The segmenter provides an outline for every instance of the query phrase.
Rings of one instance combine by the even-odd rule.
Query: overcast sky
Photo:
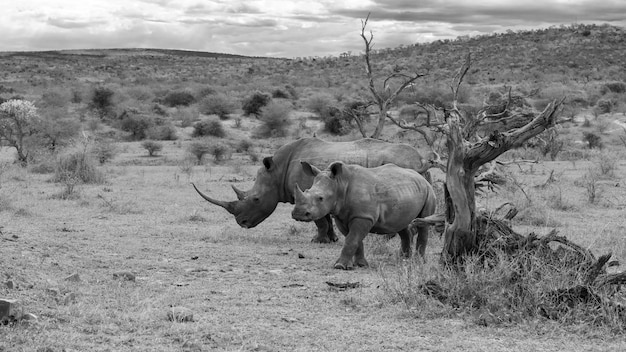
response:
[[[606,23],[626,27],[626,0],[448,0],[245,0],[0,0],[0,51],[17,51],[104,48],[161,48],[205,51],[256,56],[288,57],[337,55],[350,50],[355,54],[363,50],[363,42],[359,36],[362,20],[371,12],[368,28],[374,32],[374,48],[382,48],[455,37],[461,35],[473,35],[522,29],[543,28],[553,25],[580,23]]]

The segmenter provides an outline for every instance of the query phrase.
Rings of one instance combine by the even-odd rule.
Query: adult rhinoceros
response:
[[[333,162],[324,172],[306,162],[301,162],[304,172],[314,177],[314,184],[304,193],[297,185],[295,191],[295,205],[291,216],[298,221],[314,221],[330,214],[334,217],[337,227],[346,237],[341,254],[334,267],[338,269],[349,269],[353,265],[368,266],[364,253],[363,240],[368,233],[386,234],[399,233],[402,251],[408,257],[411,252],[411,237],[410,224],[416,217],[425,217],[433,214],[436,206],[435,193],[430,183],[421,175],[415,171],[390,164],[368,169],[357,165],[347,165],[342,162]],[[416,251],[424,258],[428,237],[428,227],[417,227]]]
[[[322,169],[333,161],[339,160],[368,167],[374,167],[391,163],[423,173],[433,166],[436,161],[423,159],[416,149],[406,144],[396,144],[368,138],[350,142],[328,142],[314,137],[300,139],[282,146],[277,150],[273,156],[264,158],[262,167],[258,170],[254,186],[248,191],[241,191],[233,185],[232,187],[239,199],[235,201],[221,201],[204,194],[194,185],[195,189],[205,200],[222,207],[235,216],[237,223],[243,228],[251,228],[256,226],[272,214],[279,202],[294,203],[294,188],[296,183],[304,189],[308,189],[313,183],[313,177],[304,173],[300,164],[301,161],[306,161]],[[337,236],[333,229],[331,217],[327,216],[315,221],[317,228],[317,235],[313,238],[313,242],[327,243],[337,241]]]

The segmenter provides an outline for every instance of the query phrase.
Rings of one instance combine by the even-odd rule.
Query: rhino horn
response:
[[[236,205],[237,201],[228,202],[224,201],[217,200],[208,196],[202,192],[192,183],[192,185],[199,195],[206,200],[211,203],[219,206],[224,208],[225,209],[230,213],[234,215],[236,215]]]
[[[294,191],[295,199],[302,199],[300,198],[304,197],[304,193],[301,189],[297,183],[296,183]]]
[[[238,199],[240,200],[244,200],[246,198],[247,194],[248,193],[239,189],[234,185],[231,185],[232,188],[236,194]]]

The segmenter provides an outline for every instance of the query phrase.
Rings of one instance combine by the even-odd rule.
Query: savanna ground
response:
[[[482,327],[470,313],[444,306],[434,299],[407,291],[412,279],[420,283],[437,274],[442,240],[433,234],[427,252],[428,264],[398,258],[399,240],[370,235],[365,242],[370,268],[345,271],[331,269],[344,241],[333,244],[313,244],[314,225],[294,222],[290,217],[291,205],[281,204],[271,217],[254,229],[241,229],[229,213],[202,200],[190,185],[190,181],[219,199],[233,199],[231,181],[243,189],[251,187],[259,162],[252,162],[248,155],[234,153],[229,160],[194,166],[184,162],[188,137],[166,143],[158,157],[149,157],[139,142],[117,143],[118,155],[102,167],[106,181],[98,185],[76,185],[69,197],[62,197],[67,185],[51,182],[51,175],[34,173],[10,163],[14,151],[3,147],[0,180],[0,297],[19,300],[25,312],[37,315],[37,320],[0,327],[0,351],[207,351],[212,350],[321,351],[414,350],[435,351],[621,351],[626,349],[623,333],[536,318]],[[517,231],[544,234],[554,229],[598,255],[613,252],[615,260],[626,261],[624,174],[626,170],[626,150],[616,137],[624,131],[616,124],[602,134],[613,141],[602,153],[581,149],[568,161],[546,161],[508,165],[504,169],[514,178],[496,194],[488,192],[478,198],[481,207],[492,211],[505,201],[513,202],[521,211],[512,224]],[[179,322],[167,320],[169,309],[182,306],[192,310],[193,321]],[[595,200],[590,201],[590,169],[598,170],[604,157],[614,167],[593,179]],[[274,139],[257,152],[269,156],[275,148],[290,139]],[[565,139],[580,139],[580,127],[569,126],[560,131]],[[326,283],[357,283],[357,287],[339,291]],[[557,180],[544,188],[534,187],[544,183],[553,169]],[[113,276],[124,271],[135,273],[135,281]],[[511,160],[525,156],[522,151],[512,151]],[[443,174],[435,173],[435,180],[443,180]],[[77,273],[78,280],[67,279]]]

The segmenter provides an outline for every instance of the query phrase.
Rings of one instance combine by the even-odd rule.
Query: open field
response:
[[[119,154],[102,168],[106,182],[94,185],[77,185],[70,199],[59,199],[65,185],[51,182],[51,174],[38,174],[4,163],[0,176],[0,297],[19,299],[25,311],[39,317],[36,321],[0,327],[0,351],[240,351],[363,351],[396,350],[453,351],[623,351],[626,347],[622,334],[563,325],[545,319],[482,327],[469,316],[424,297],[422,305],[406,306],[394,293],[393,289],[411,269],[421,276],[434,275],[442,244],[437,235],[431,237],[426,265],[398,259],[399,240],[369,235],[365,253],[372,267],[348,272],[331,269],[343,242],[327,245],[310,243],[315,225],[294,222],[290,216],[291,206],[282,204],[269,219],[253,229],[239,229],[229,213],[202,200],[189,184],[193,182],[219,199],[234,199],[228,183],[235,182],[243,189],[251,187],[258,166],[247,155],[234,153],[230,160],[185,168],[181,166],[188,140],[165,142],[161,156],[150,158],[138,142],[118,143]],[[597,168],[599,154],[572,161],[553,161],[506,166],[518,185],[509,184],[497,194],[489,193],[479,198],[479,206],[491,211],[505,201],[514,202],[521,210],[513,227],[523,233],[530,231],[545,234],[552,228],[597,254],[612,252],[616,260],[626,261],[626,220],[623,215],[626,204],[624,147],[616,144],[607,147],[615,166],[613,173],[598,178],[598,199],[591,205],[583,179],[589,168]],[[171,307],[187,307],[193,314],[192,322],[173,322],[166,319]],[[339,291],[326,283],[359,283],[357,287]],[[552,169],[559,180],[543,189],[535,187],[545,182]],[[261,155],[269,155],[279,139],[258,150]],[[113,275],[129,271],[136,276],[133,282]],[[1,155],[3,163],[12,159],[11,151],[3,147]],[[9,280],[15,288],[6,287]]]

